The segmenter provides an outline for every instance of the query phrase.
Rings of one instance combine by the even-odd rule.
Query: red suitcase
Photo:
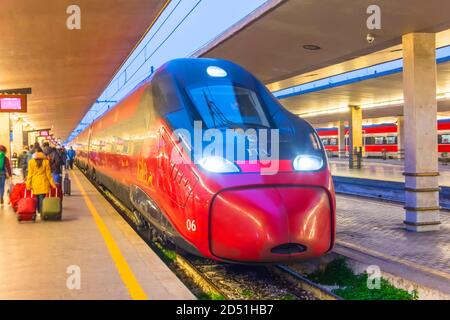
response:
[[[24,183],[18,183],[14,185],[13,184],[10,194],[10,203],[13,208],[15,212],[17,212],[18,204],[18,203],[20,200],[20,199],[24,198],[24,194],[26,189],[26,184]]]
[[[55,195],[56,197],[56,193],[60,198],[62,204],[64,193],[63,195],[63,191],[62,184],[58,183],[55,183],[57,188],[56,189],[52,188],[51,189],[49,194],[47,195],[50,196]]]
[[[36,199],[32,194],[30,191],[25,190],[25,194],[24,198],[20,199],[18,203],[18,206],[17,211],[18,217],[17,218],[19,222],[24,221],[35,221],[36,219]]]

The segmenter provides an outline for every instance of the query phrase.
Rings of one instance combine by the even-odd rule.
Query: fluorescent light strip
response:
[[[346,106],[347,107],[341,107],[337,108],[318,111],[313,111],[311,112],[298,114],[298,116],[303,117],[311,117],[323,115],[335,114],[348,112],[350,107]],[[394,100],[376,103],[363,104],[359,106],[364,110],[368,109],[381,108],[391,106],[400,106],[404,104],[404,99],[397,99],[399,100]],[[446,100],[450,99],[450,92],[446,92],[444,93],[439,93],[436,98],[439,100]]]

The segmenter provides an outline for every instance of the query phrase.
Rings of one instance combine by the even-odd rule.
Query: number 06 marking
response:
[[[194,231],[196,231],[196,227],[195,220],[193,220],[187,219],[186,222],[186,226],[188,231],[196,232]]]

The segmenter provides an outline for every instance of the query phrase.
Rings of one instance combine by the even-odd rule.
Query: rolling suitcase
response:
[[[49,194],[48,197],[44,198],[43,202],[42,203],[42,209],[41,216],[43,220],[61,220],[62,216],[62,204],[61,199],[58,188],[54,189],[52,189]],[[52,196],[52,191],[54,191],[54,196]]]
[[[52,189],[51,192],[53,191],[57,192],[58,195],[61,200],[61,204],[63,201],[63,197],[64,193],[63,191],[62,184],[60,183],[55,183],[57,188],[58,189]]]
[[[71,181],[68,173],[66,173],[63,180],[63,185],[64,195],[71,195]]]
[[[17,218],[19,222],[24,221],[35,221],[36,219],[36,198],[33,197],[32,193],[25,190],[25,194],[23,198],[18,201],[17,210],[17,214],[18,214]]]
[[[18,203],[24,196],[24,195],[26,188],[26,184],[24,183],[17,183],[12,186],[12,189],[9,196],[9,200],[12,207],[15,212],[17,212],[18,207]]]

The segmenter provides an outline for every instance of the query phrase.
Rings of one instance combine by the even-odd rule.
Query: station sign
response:
[[[50,135],[49,131],[47,130],[43,130],[39,131],[39,136],[42,137],[49,137]]]
[[[0,94],[0,112],[27,112],[27,95],[23,94],[18,95],[14,95]]]

